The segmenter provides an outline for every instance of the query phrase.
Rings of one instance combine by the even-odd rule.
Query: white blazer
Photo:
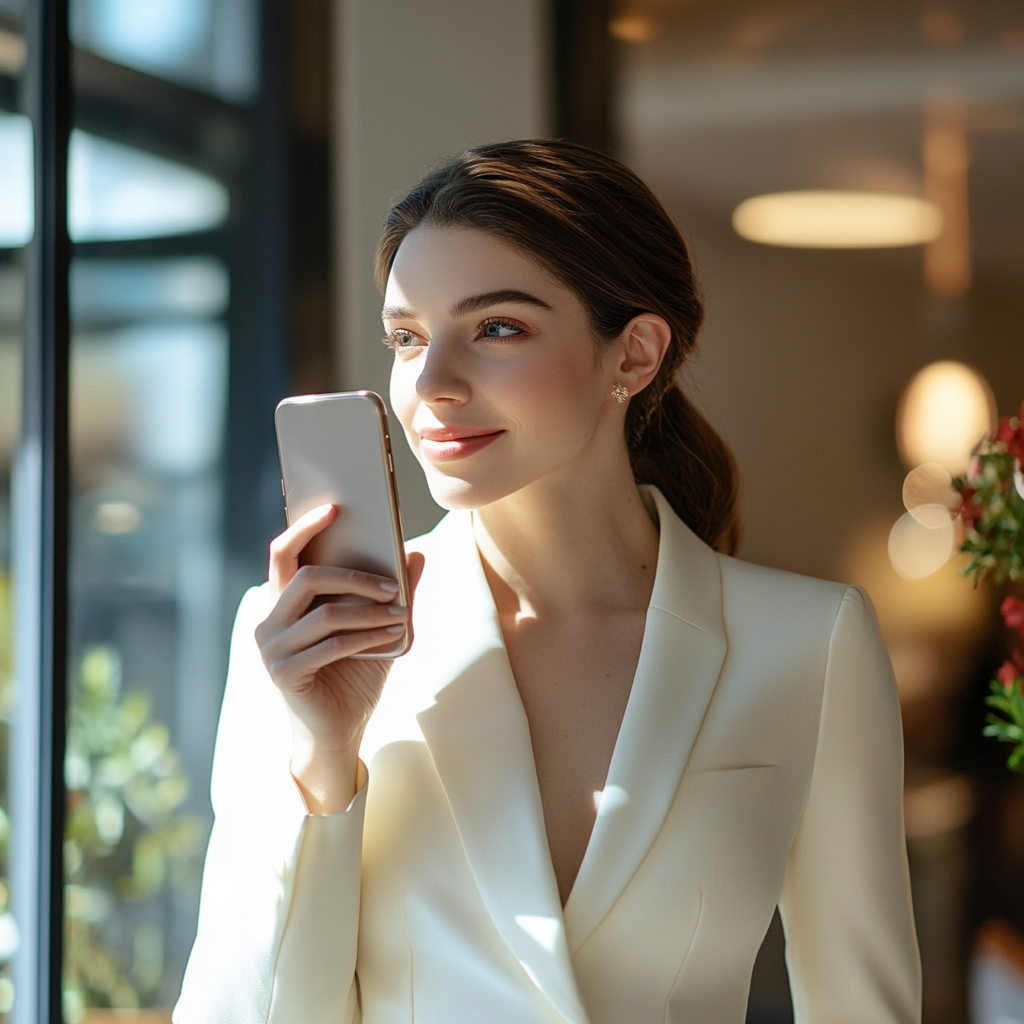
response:
[[[311,817],[289,773],[289,717],[260,657],[252,632],[269,610],[263,587],[248,592],[238,611],[214,766],[213,799],[216,818],[206,861],[198,933],[174,1019],[179,1024],[743,1024],[752,965],[777,904],[782,911],[797,1024],[912,1024],[919,1020],[920,980],[903,832],[901,727],[893,675],[869,602],[861,590],[751,565],[716,553],[684,526],[657,489],[646,489],[661,525],[658,564],[640,657],[589,847],[563,912],[548,851],[529,732],[467,513],[450,513],[433,532],[409,545],[427,557],[415,605],[413,650],[395,664],[360,748],[369,778],[344,814]]]

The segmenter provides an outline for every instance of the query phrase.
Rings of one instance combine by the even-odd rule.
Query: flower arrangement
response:
[[[996,584],[1024,579],[1024,477],[1020,468],[1024,450],[1024,407],[1023,403],[1019,415],[1001,419],[994,437],[981,443],[975,451],[965,476],[954,479],[953,483],[961,498],[959,509],[964,531],[961,550],[971,556],[966,574],[974,576],[976,586],[983,578],[990,577]],[[988,714],[984,734],[1014,745],[1007,766],[1024,774],[1024,656],[1016,648],[995,674],[986,703],[993,711]],[[1001,604],[1001,613],[1006,626],[1024,639],[1024,601],[1008,595]]]

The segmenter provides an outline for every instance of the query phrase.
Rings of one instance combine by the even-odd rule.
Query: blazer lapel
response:
[[[718,679],[727,649],[722,612],[722,585],[717,556],[682,523],[656,488],[644,488],[655,505],[661,529],[656,577],[637,669],[612,759],[594,830],[564,912],[571,953],[576,952],[606,915],[625,888],[657,836],[671,804]]]
[[[559,896],[549,853],[528,724],[509,663],[493,599],[477,553],[469,514],[455,513],[444,522],[427,557],[437,560],[435,583],[417,594],[417,609],[424,609],[406,678],[415,673],[426,687],[417,720],[447,797],[466,856],[485,905],[499,934],[525,971],[566,1021],[583,1024],[587,1021],[569,955]]]

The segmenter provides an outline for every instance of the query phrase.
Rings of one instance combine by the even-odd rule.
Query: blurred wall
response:
[[[382,220],[390,204],[439,161],[470,146],[499,140],[547,135],[550,115],[548,4],[536,0],[337,0],[335,11],[334,125],[337,279],[336,347],[339,378],[344,389],[369,388],[387,396],[391,354],[381,345],[380,296],[372,277],[372,259]],[[396,438],[394,449],[406,532],[410,537],[432,527],[442,512],[431,500],[421,473],[406,446]],[[392,435],[402,434],[392,421]]]

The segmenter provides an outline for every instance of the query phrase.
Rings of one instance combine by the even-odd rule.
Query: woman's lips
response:
[[[502,435],[506,431],[502,430],[483,432],[465,432],[446,429],[426,428],[420,432],[420,448],[424,455],[433,462],[446,462],[466,457],[482,450]]]

